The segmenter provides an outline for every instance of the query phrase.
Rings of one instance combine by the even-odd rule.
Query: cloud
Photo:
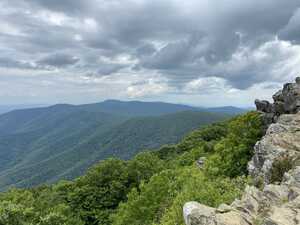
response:
[[[279,83],[291,80],[299,72],[300,18],[300,0],[281,1],[277,0],[246,0],[242,3],[238,0],[221,1],[217,0],[191,0],[187,1],[171,0],[138,0],[89,0],[1,0],[0,8],[0,66],[9,70],[31,70],[36,76],[48,70],[59,68],[60,76],[64,76],[66,84],[70,73],[81,82],[79,78],[85,74],[91,74],[95,77],[109,76],[115,78],[117,83],[125,77],[128,82],[122,92],[124,96],[166,96],[170,89],[176,94],[191,95],[232,90],[248,91],[269,82]],[[153,82],[153,74],[159,75],[164,81],[160,88],[158,81]],[[138,75],[146,84],[135,84]],[[89,81],[102,81],[96,78]],[[157,92],[151,88],[164,91]]]
[[[193,94],[194,93],[207,95],[208,94],[214,93],[225,92],[229,91],[230,92],[234,91],[234,89],[232,89],[230,85],[227,84],[226,80],[221,78],[215,77],[208,77],[204,78],[200,78],[193,80],[189,82],[185,85],[183,90],[185,93],[189,93]]]
[[[279,33],[279,37],[285,40],[288,40],[298,44],[300,43],[300,9],[298,9],[290,19],[288,23]]]
[[[124,65],[116,64],[104,64],[100,66],[98,67],[100,67],[98,71],[99,74],[102,75],[109,75],[114,73],[125,67]]]
[[[37,63],[38,65],[54,67],[64,67],[76,64],[79,60],[79,58],[78,57],[63,53],[56,53],[51,55],[50,55],[43,58],[37,61]]]
[[[167,92],[169,88],[167,84],[159,80],[153,79],[149,79],[147,80],[134,83],[127,87],[127,91],[126,92],[129,98],[138,98],[150,96],[157,95]]]
[[[27,62],[23,62],[15,60],[8,58],[0,58],[0,67],[9,68],[16,68],[25,69],[34,68],[34,66]]]

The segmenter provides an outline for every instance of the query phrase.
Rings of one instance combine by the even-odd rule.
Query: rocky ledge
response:
[[[245,189],[244,194],[241,199],[237,199],[230,205],[222,204],[217,208],[212,208],[196,202],[189,202],[184,205],[183,212],[186,225],[295,225],[300,224],[300,163],[299,165],[300,148],[300,78],[296,78],[296,83],[284,85],[284,88],[273,96],[274,103],[270,103],[266,101],[256,101],[257,110],[262,112],[263,117],[268,123],[268,127],[265,135],[255,146],[254,151],[254,155],[248,166],[249,173],[254,179],[256,186],[249,186]],[[255,187],[259,186],[262,188]]]

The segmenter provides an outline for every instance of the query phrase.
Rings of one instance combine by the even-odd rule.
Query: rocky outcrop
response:
[[[257,110],[263,113],[263,118],[266,125],[267,126],[272,123],[276,122],[280,115],[285,114],[294,114],[300,111],[300,77],[297,77],[295,83],[288,83],[284,85],[282,90],[280,90],[273,95],[273,99],[274,101],[275,102],[271,103],[265,100],[255,100],[255,103]]]
[[[284,180],[280,185],[270,184],[265,186],[263,190],[260,190],[253,186],[248,186],[245,190],[243,197],[239,200],[235,200],[231,205],[222,204],[217,208],[212,208],[196,202],[189,202],[184,205],[183,211],[186,225],[296,225],[300,224],[300,167],[297,167],[285,174]]]
[[[262,180],[264,184],[269,184],[271,179],[273,163],[279,161],[283,159],[287,159],[291,161],[297,161],[300,155],[300,113],[295,114],[286,114],[282,115],[278,118],[277,123],[271,124],[267,130],[266,135],[255,145],[254,150],[254,155],[252,159],[248,165],[248,170],[250,174],[257,182]]]
[[[300,166],[298,163],[300,156],[300,78],[297,78],[295,83],[286,84],[282,90],[273,95],[274,103],[270,103],[266,101],[255,101],[257,109],[262,112],[264,120],[268,126],[265,136],[255,145],[253,158],[248,165],[249,172],[257,183],[261,183],[262,189],[253,186],[249,186],[245,189],[244,194],[241,199],[237,199],[230,205],[222,204],[217,208],[212,208],[196,202],[189,202],[184,205],[183,212],[186,225],[296,225],[300,224]],[[291,167],[286,167],[285,160],[289,163]],[[274,174],[277,181],[274,184]],[[278,171],[283,173],[274,173]]]

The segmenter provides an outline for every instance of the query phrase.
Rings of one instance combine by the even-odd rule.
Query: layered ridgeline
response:
[[[188,134],[176,145],[166,145],[154,151],[147,151],[137,154],[133,159],[125,161],[115,158],[102,161],[96,164],[84,175],[72,181],[61,181],[49,186],[43,185],[39,187],[28,189],[13,189],[0,195],[0,224],[11,225],[27,224],[48,225],[163,225],[184,225],[182,209],[185,202],[195,200],[211,206],[216,206],[223,202],[228,203],[239,197],[248,181],[246,177],[247,173],[247,164],[253,154],[253,145],[262,137],[262,128],[260,115],[254,111],[240,116],[200,128]],[[176,113],[166,126],[171,126],[175,130],[186,124],[191,115],[185,116],[184,123],[174,126]],[[170,115],[151,117],[151,120],[159,119],[159,124],[163,124],[163,118]],[[143,126],[135,132],[143,132],[148,129],[143,121]],[[199,117],[199,112],[192,112]],[[132,128],[124,130],[128,133]],[[112,134],[117,135],[117,130]]]
[[[176,143],[188,132],[203,125],[222,120],[232,113],[243,112],[239,109],[228,107],[210,109],[219,113],[208,113],[209,109],[201,109],[189,106],[154,102],[125,102],[110,100],[101,103],[75,106],[71,105],[57,105],[49,107],[21,110],[17,110],[0,116],[0,189],[4,190],[11,186],[28,187],[44,183],[54,182],[60,179],[71,179],[84,173],[89,166],[102,159],[114,156],[124,159],[130,159],[141,150],[157,148],[164,144]]]
[[[284,85],[283,89],[273,95],[274,103],[264,101],[256,100],[257,109],[262,113],[264,128],[267,128],[265,136],[255,145],[254,151],[254,155],[248,165],[248,170],[254,182],[254,186],[247,186],[241,198],[234,201],[229,205],[224,203],[215,208],[204,205],[206,202],[189,202],[184,205],[184,216],[186,225],[291,225],[296,225],[300,224],[300,78],[296,78],[296,83],[289,83]]]

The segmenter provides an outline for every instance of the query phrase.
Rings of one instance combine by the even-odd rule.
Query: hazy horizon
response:
[[[230,107],[243,108],[245,109],[250,108],[255,108],[255,104],[247,106],[248,105],[242,106],[244,105],[204,105],[190,104],[182,102],[171,102],[156,100],[158,101],[152,100],[148,100],[150,101],[144,100],[137,100],[131,99],[127,100],[117,99],[105,99],[105,100],[94,102],[73,103],[67,102],[63,102],[43,103],[37,103],[29,104],[31,103],[25,104],[4,104],[0,103],[0,107],[15,107],[19,109],[31,107],[33,108],[38,107],[46,107],[50,106],[63,104],[70,105],[76,105],[95,104],[104,102],[109,101],[131,102],[135,102],[152,103],[162,103],[171,104],[184,105],[193,107],[206,108]]]

